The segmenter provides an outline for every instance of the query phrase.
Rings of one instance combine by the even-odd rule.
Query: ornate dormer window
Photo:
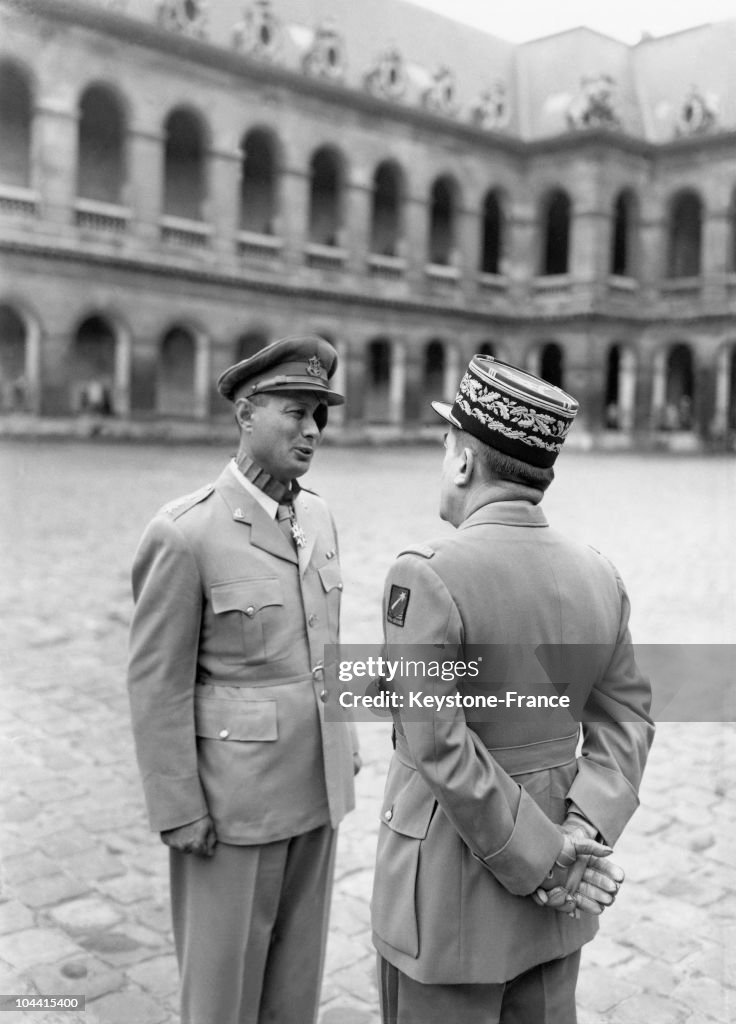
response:
[[[711,95],[704,95],[693,85],[682,105],[677,121],[676,130],[677,134],[683,136],[701,134],[712,130],[716,127],[717,119],[717,98]]]
[[[581,80],[581,91],[571,102],[567,111],[567,126],[572,129],[591,129],[595,128],[618,129],[622,126],[617,108],[615,79],[606,73],[595,76],[586,77]]]
[[[508,126],[510,114],[505,84],[501,81],[497,81],[482,91],[476,102],[471,109],[471,122],[478,127],[487,130],[499,130]]]
[[[271,0],[255,0],[244,7],[241,21],[236,24],[233,30],[232,40],[234,48],[266,59],[274,59],[280,50],[282,38],[282,24],[273,11]]]
[[[424,92],[422,96],[422,104],[426,109],[443,114],[453,114],[456,110],[456,81],[454,73],[447,66],[442,66],[433,74],[431,84]]]
[[[345,47],[343,38],[339,32],[333,19],[329,18],[322,22],[318,27],[311,45],[303,58],[303,69],[307,74],[336,81],[342,81],[345,75],[346,67]]]
[[[203,0],[159,0],[157,8],[156,21],[162,27],[195,38],[203,39],[207,37],[208,3]]]
[[[407,86],[407,74],[403,56],[397,48],[391,48],[381,55],[365,75],[364,84],[367,90],[373,94],[386,99],[399,100],[404,96]]]

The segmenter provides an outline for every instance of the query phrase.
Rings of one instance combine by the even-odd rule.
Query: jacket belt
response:
[[[575,759],[578,737],[578,731],[569,735],[517,746],[488,748],[489,753],[502,769],[512,776],[551,769],[567,764]],[[416,768],[405,735],[397,732],[395,753],[398,759],[407,767]]]

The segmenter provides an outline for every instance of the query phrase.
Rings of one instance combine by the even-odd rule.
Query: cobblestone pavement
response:
[[[3,862],[0,896],[0,992],[85,993],[86,1013],[6,1013],[0,1023],[25,1020],[39,1024],[175,1024],[177,982],[169,921],[165,850],[147,830],[134,762],[123,681],[131,558],[142,527],[160,503],[215,477],[224,461],[221,448],[0,442],[0,537],[5,541],[0,568],[0,629],[3,657],[0,703],[0,804]],[[736,781],[736,726],[732,723],[663,723],[654,746],[638,812],[616,851],[629,876],[615,907],[604,915],[601,934],[586,950],[579,989],[580,1024],[711,1024],[736,1020],[736,809],[730,796]],[[735,463],[725,458],[601,456],[565,454],[544,507],[556,525],[604,550],[621,569],[632,596],[634,639],[649,643],[734,643],[736,576],[733,513],[736,503]],[[383,450],[324,450],[308,482],[330,500],[340,527],[345,575],[344,640],[379,641],[382,579],[392,558],[406,543],[450,529],[435,519],[439,449]],[[358,807],[342,828],[321,1024],[376,1024],[378,1017],[368,907],[379,803],[390,747],[386,724],[361,723],[365,766],[358,780]]]

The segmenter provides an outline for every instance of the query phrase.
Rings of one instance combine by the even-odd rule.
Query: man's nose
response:
[[[305,437],[314,438],[319,436],[320,431],[315,418],[315,414],[311,413],[304,417],[302,429],[302,432]]]

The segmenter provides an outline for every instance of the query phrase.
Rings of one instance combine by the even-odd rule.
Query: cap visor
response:
[[[436,413],[452,425],[462,430],[461,424],[452,414],[452,408],[450,404],[436,401],[432,401],[431,406]]]

